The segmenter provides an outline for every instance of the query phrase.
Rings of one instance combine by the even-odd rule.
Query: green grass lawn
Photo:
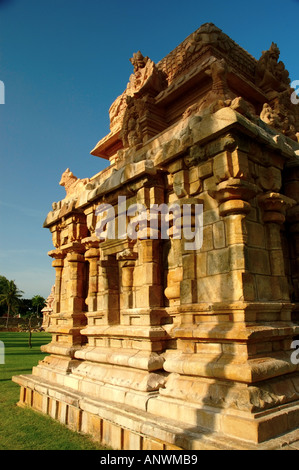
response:
[[[0,340],[5,344],[5,364],[0,364],[0,450],[103,450],[104,448],[94,442],[88,437],[72,431],[60,423],[53,420],[49,417],[26,408],[21,408],[16,405],[19,399],[20,387],[10,379],[13,375],[30,374],[32,369],[46,354],[40,351],[41,345],[49,343],[52,336],[44,332],[32,333],[32,349],[28,345],[29,333],[9,332],[0,332]]]

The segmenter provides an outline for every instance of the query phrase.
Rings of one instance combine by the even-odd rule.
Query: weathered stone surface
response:
[[[274,45],[257,61],[214,25],[206,23],[157,64],[137,51],[131,60],[134,70],[124,92],[110,107],[110,133],[98,142],[91,154],[110,160],[110,166],[90,179],[79,180],[67,169],[59,183],[65,186],[67,197],[53,205],[43,225],[51,231],[54,248],[50,253],[57,278],[45,314],[45,325],[52,336],[52,342],[42,349],[50,355],[34,367],[31,375],[13,378],[21,387],[19,404],[45,413],[78,431],[88,433],[116,449],[252,449],[281,448],[281,434],[287,433],[284,442],[292,443],[290,432],[298,427],[299,367],[293,359],[292,341],[299,333],[298,315],[299,307],[299,143],[299,110],[288,99],[291,91],[287,72],[279,58],[278,46]]]

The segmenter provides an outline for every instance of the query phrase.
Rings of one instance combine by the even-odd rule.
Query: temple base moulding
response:
[[[97,441],[115,450],[271,450],[280,449],[299,439],[299,431],[295,429],[299,413],[298,400],[272,408],[259,413],[249,413],[233,409],[227,410],[205,405],[201,407],[175,399],[166,398],[156,393],[148,394],[144,411],[127,404],[89,397],[84,393],[49,382],[43,378],[30,375],[19,375],[12,379],[21,386],[19,406],[27,407],[50,416],[75,431],[90,435]],[[185,422],[175,419],[181,414]],[[188,424],[186,417],[191,417]]]

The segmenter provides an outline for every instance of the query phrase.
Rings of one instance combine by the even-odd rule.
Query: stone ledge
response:
[[[164,358],[155,352],[141,351],[129,349],[117,348],[115,349],[111,348],[87,347],[75,352],[75,358],[100,363],[120,365],[150,371],[163,369]]]
[[[227,354],[197,354],[180,353],[177,351],[168,351],[165,355],[165,361],[163,367],[167,372],[173,372],[188,375],[233,380],[237,382],[254,383],[267,379],[294,372],[298,370],[298,365],[292,363],[290,355],[286,352],[277,353],[274,357],[263,357],[247,360]]]
[[[126,404],[119,404],[107,401],[88,398],[79,392],[74,392],[65,387],[60,387],[42,379],[30,376],[22,375],[13,377],[13,381],[21,385],[21,393],[19,406],[27,406],[55,418],[72,429],[91,435],[97,440],[118,450],[142,450],[156,448],[151,446],[159,445],[161,449],[202,450],[268,450],[281,449],[299,440],[299,430],[293,431],[259,444],[235,437],[225,436],[221,431],[215,432],[196,425],[184,424],[168,417],[157,416],[154,412],[143,411]],[[271,432],[271,428],[285,415],[285,410],[279,410],[278,413],[272,413],[270,418],[266,416],[260,422],[261,426],[265,428],[263,432],[264,437]],[[226,417],[221,426],[224,429],[230,426],[234,427],[236,421],[243,421],[241,416],[231,416]],[[138,439],[124,439],[124,433],[131,435]],[[252,419],[251,424],[256,429],[259,420]],[[155,403],[159,406],[163,405],[154,398],[149,403]],[[135,443],[133,448],[127,443],[132,441]],[[288,407],[288,412],[290,415],[293,407]],[[247,429],[245,425],[244,435],[247,435]],[[93,425],[97,420],[98,426]],[[147,447],[142,446],[146,441]],[[240,424],[236,424],[239,430]]]

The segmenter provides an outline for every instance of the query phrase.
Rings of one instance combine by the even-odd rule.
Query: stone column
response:
[[[85,308],[84,285],[84,281],[87,282],[84,278],[84,264],[85,260],[83,254],[75,252],[71,252],[67,254],[67,261],[69,265],[69,278],[67,287],[68,297],[68,311],[74,314],[82,314],[83,311],[87,309]]]
[[[195,198],[183,198],[178,201],[181,207],[181,234],[182,238],[181,243],[182,265],[182,271],[183,277],[180,283],[180,305],[196,303],[198,295],[197,284],[196,259],[197,252],[200,250],[201,246],[196,247],[194,242],[191,242],[185,238],[185,230],[195,233],[195,229],[203,231],[203,227],[201,226],[196,227],[196,224],[202,224],[201,220],[195,220],[195,205],[202,205],[202,200]],[[183,217],[184,209],[190,205],[190,217],[185,218]],[[195,245],[192,249],[188,249],[188,244],[192,243]],[[188,226],[185,224],[191,224]]]
[[[53,314],[57,314],[60,313],[61,309],[61,290],[62,278],[62,274],[64,263],[64,259],[65,255],[62,253],[56,253],[52,256],[54,256],[54,261],[53,259],[52,265],[55,269],[56,276],[55,277],[55,288],[54,295]]]
[[[90,246],[87,250],[84,255],[85,259],[89,264],[89,272],[88,293],[86,303],[88,307],[88,311],[89,313],[97,311],[97,303],[98,281],[98,265],[100,254],[98,247],[94,246]]]
[[[125,253],[121,253],[116,256],[119,262],[119,266],[121,275],[120,294],[120,310],[124,310],[134,308],[134,273],[136,256],[130,255],[129,256]]]
[[[249,181],[236,178],[229,178],[228,180],[220,182],[217,186],[216,198],[219,203],[219,214],[223,219],[225,225],[226,243],[226,257],[231,280],[230,293],[226,296],[230,301],[243,300],[254,300],[254,292],[253,281],[248,271],[247,240],[248,242],[247,221],[247,216],[251,210],[251,204],[248,202],[257,194],[257,187]],[[217,258],[218,254],[215,250],[215,255]]]
[[[259,203],[263,210],[263,220],[265,224],[267,245],[270,260],[271,278],[273,289],[271,289],[271,297],[267,300],[279,300],[290,301],[290,293],[286,275],[287,275],[284,257],[283,249],[282,245],[281,228],[285,222],[287,209],[290,208],[296,204],[294,200],[284,195],[273,192],[269,192],[259,196]]]
[[[229,333],[229,341],[230,347],[220,345],[227,342],[228,332],[233,329],[230,322],[245,319],[244,306],[240,304],[251,286],[251,279],[247,277],[246,252],[247,233],[246,226],[246,217],[251,208],[249,201],[256,192],[256,187],[247,182],[232,178],[217,185],[217,190],[214,194],[219,204],[219,215],[214,211],[213,217],[209,214],[214,223],[205,225],[203,236],[203,249],[210,248],[207,252],[203,251],[206,267],[197,266],[199,250],[190,252],[184,251],[183,247],[186,240],[182,240],[183,277],[181,285],[180,325],[176,326],[172,332],[177,339],[178,351],[167,351],[164,367],[167,371],[177,373],[184,370],[186,374],[203,375],[210,378],[213,369],[219,378],[230,376],[229,369],[231,369],[231,379],[242,372],[232,365],[235,350],[234,343],[236,339],[234,333]],[[226,235],[217,249],[219,239],[216,235],[220,223],[224,223]],[[224,350],[223,360],[216,364],[213,357]],[[197,278],[199,271],[205,271],[206,277]],[[204,212],[204,222],[208,217]],[[205,230],[211,226],[211,230]]]
[[[295,204],[290,208],[288,210],[286,214],[287,226],[288,228],[286,234],[290,260],[290,279],[292,290],[293,288],[292,298],[296,304],[294,311],[294,319],[299,320],[299,166],[297,162],[287,164],[284,174],[284,180],[285,194],[295,200]]]
[[[34,375],[46,377],[51,369],[55,369],[54,374],[59,382],[63,381],[63,371],[70,373],[74,367],[78,364],[74,359],[74,355],[76,350],[80,349],[86,340],[79,332],[86,323],[86,319],[84,310],[84,258],[82,254],[76,250],[75,244],[65,249],[54,250],[48,254],[54,258],[53,265],[56,271],[55,290],[55,299],[54,310],[51,316],[51,323],[47,331],[53,334],[51,343],[42,347],[42,351],[50,354],[40,364],[34,371]],[[62,281],[63,277],[68,277],[68,281],[64,280],[66,291],[66,301],[62,304]],[[64,270],[67,270],[66,275],[64,276]]]
[[[86,342],[86,338],[81,335],[80,331],[86,324],[86,318],[85,314],[87,307],[85,302],[87,294],[88,274],[86,271],[86,266],[83,254],[79,252],[71,252],[67,254],[67,260],[69,268],[69,277],[67,285],[68,307],[68,313],[64,316],[69,319],[69,331],[67,337],[67,341],[77,348],[82,346]]]
[[[99,263],[101,274],[100,285],[101,283],[101,305],[100,310],[103,316],[103,324],[110,325],[119,324],[120,319],[119,306],[119,268],[116,256],[111,254],[112,255],[103,256]]]
[[[154,308],[161,307],[162,298],[161,275],[161,270],[160,265],[161,261],[160,250],[160,240],[138,240],[138,266],[135,275],[136,297],[136,308]]]

